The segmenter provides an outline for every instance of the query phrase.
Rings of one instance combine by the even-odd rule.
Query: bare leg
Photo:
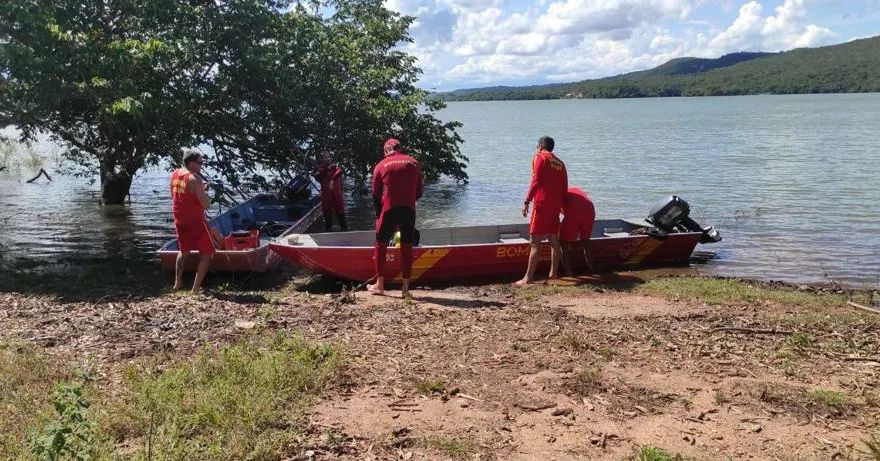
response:
[[[534,282],[534,276],[539,257],[540,249],[540,239],[538,239],[533,236],[530,246],[530,251],[527,269],[525,276],[513,284],[517,286],[523,286]]]
[[[570,245],[568,242],[560,240],[560,251],[562,265],[565,276],[572,276],[571,262],[570,259],[571,258]]]
[[[409,291],[410,279],[408,278],[402,280],[402,286],[401,290],[402,298],[411,298],[410,289]]]
[[[559,267],[559,263],[561,259],[561,253],[559,240],[558,235],[552,234],[548,236],[551,247],[551,266],[549,276],[550,279],[554,279],[558,278]]]
[[[198,293],[203,282],[210,264],[213,255],[200,255],[199,263],[197,269],[192,290],[192,293]]]
[[[215,248],[220,249],[224,249],[224,244],[225,238],[220,230],[214,227],[210,227],[210,232]]]
[[[377,276],[375,284],[367,284],[367,290],[373,294],[380,295],[384,294],[385,287],[384,280],[384,276]]]
[[[182,252],[178,252],[177,257],[175,263],[175,283],[173,289],[178,290],[183,288],[183,278],[184,266],[185,260],[189,253],[187,251],[186,253]]]
[[[382,295],[385,289],[384,280],[384,271],[386,259],[387,243],[377,241],[374,245],[374,261],[376,276],[376,283],[367,286],[367,290],[372,293],[378,295]]]

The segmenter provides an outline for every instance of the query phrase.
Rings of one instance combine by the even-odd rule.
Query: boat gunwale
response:
[[[415,249],[431,249],[446,248],[477,247],[502,246],[517,245],[527,245],[531,243],[526,239],[522,242],[496,242],[476,243],[458,244],[436,245],[421,245],[412,247]],[[270,248],[274,245],[284,247],[307,249],[366,249],[373,250],[373,246],[360,245],[344,246],[334,245],[330,246],[318,245],[295,245],[278,240],[269,243]],[[648,235],[630,235],[628,236],[605,236],[588,239],[591,242],[602,240],[634,239],[643,238],[655,238]],[[669,238],[676,235],[687,236],[701,236],[702,232],[678,232],[669,234]],[[309,236],[311,234],[289,234],[287,237],[298,235],[305,235]]]

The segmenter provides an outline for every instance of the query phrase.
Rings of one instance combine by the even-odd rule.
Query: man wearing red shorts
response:
[[[402,297],[409,297],[409,282],[413,260],[412,251],[415,229],[416,201],[421,197],[423,190],[423,182],[420,164],[413,158],[403,153],[399,147],[399,140],[389,138],[384,145],[384,158],[374,168],[372,182],[372,191],[377,217],[374,256],[376,275],[376,283],[368,286],[368,290],[375,294],[384,294],[385,264],[388,243],[395,231],[400,230],[400,248],[402,272]]]
[[[333,217],[336,217],[342,231],[347,231],[347,224],[345,216],[345,210],[342,185],[343,177],[343,171],[338,165],[333,164],[330,152],[325,150],[321,152],[321,157],[319,165],[313,175],[321,183],[321,191],[320,195],[322,208],[325,224],[325,231],[330,232],[332,228]]]
[[[551,243],[551,266],[549,275],[551,279],[557,277],[560,251],[558,235],[559,229],[559,216],[568,186],[567,171],[564,163],[552,152],[555,144],[552,138],[546,136],[539,139],[536,151],[532,164],[532,173],[531,182],[525,200],[522,212],[525,218],[528,214],[530,202],[535,202],[529,227],[530,239],[530,252],[526,274],[521,280],[517,281],[514,285],[523,286],[533,282],[539,255],[539,245],[546,239]]]
[[[206,193],[206,187],[201,175],[203,160],[201,153],[194,150],[185,152],[184,167],[174,171],[171,178],[172,211],[179,249],[176,264],[174,289],[179,289],[183,286],[182,281],[185,257],[194,250],[199,252],[199,260],[192,290],[193,294],[198,292],[208,270],[215,248],[212,234],[205,217],[205,211],[209,206],[210,201]]]
[[[560,226],[559,238],[561,249],[561,257],[564,270],[568,276],[572,275],[571,266],[571,254],[570,250],[572,243],[580,240],[583,250],[584,257],[587,263],[588,268],[592,271],[589,255],[590,239],[595,218],[595,210],[594,205],[587,193],[577,187],[569,187],[565,196],[562,207],[564,217]]]

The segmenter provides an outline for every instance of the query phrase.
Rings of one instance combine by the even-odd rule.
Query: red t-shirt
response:
[[[568,189],[565,195],[562,206],[562,214],[567,215],[582,216],[588,213],[591,213],[594,208],[591,200],[587,193],[575,186],[568,188]]]
[[[203,207],[195,193],[187,189],[187,184],[194,174],[183,168],[173,171],[171,179],[172,214],[175,223],[186,223],[197,222],[205,219]]]
[[[526,201],[534,201],[534,207],[550,210],[561,210],[563,199],[568,188],[567,170],[564,163],[551,152],[542,150],[534,156],[532,164],[532,173],[531,182],[526,197]]]
[[[381,200],[382,212],[395,207],[404,207],[415,208],[416,200],[421,197],[423,189],[423,182],[421,169],[419,163],[414,158],[398,151],[394,151],[379,162],[373,170],[372,191],[374,198]]]

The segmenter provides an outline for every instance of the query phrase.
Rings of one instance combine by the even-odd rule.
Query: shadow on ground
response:
[[[117,299],[145,299],[157,297],[170,293],[174,274],[160,270],[158,262],[152,260],[133,262],[127,265],[116,262],[98,260],[73,264],[31,264],[21,265],[7,264],[0,267],[0,293],[15,293],[27,295],[54,296],[61,302],[88,302],[109,301]],[[284,267],[278,270],[263,274],[255,273],[244,274],[218,273],[209,273],[203,286],[206,294],[221,299],[247,303],[261,303],[267,301],[262,291],[274,290],[284,287],[297,272],[295,268]],[[185,274],[185,284],[190,285],[194,274]]]

